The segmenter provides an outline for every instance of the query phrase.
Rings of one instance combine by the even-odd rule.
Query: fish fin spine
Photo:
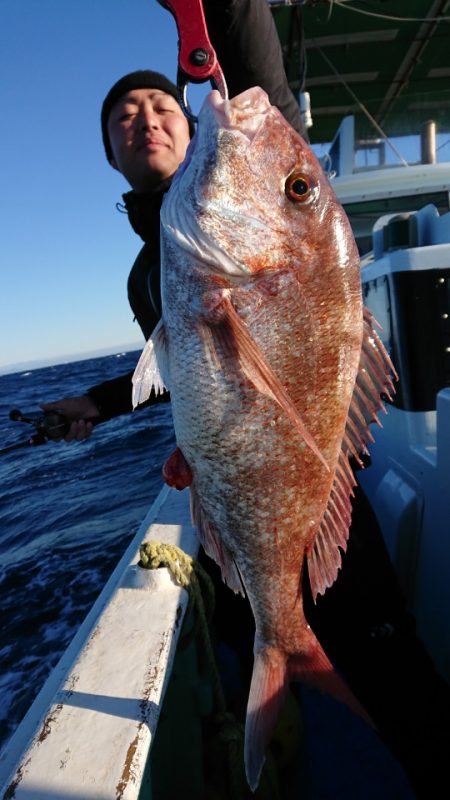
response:
[[[319,594],[323,595],[327,589],[335,582],[342,564],[342,558],[341,551],[346,552],[351,520],[352,509],[350,499],[356,482],[346,454],[341,451],[327,506],[311,548],[307,554],[307,560],[308,572],[312,595],[314,602]]]
[[[308,570],[312,594],[314,600],[335,582],[342,562],[341,550],[346,551],[351,519],[351,508],[350,497],[356,484],[349,460],[352,456],[360,467],[364,466],[361,455],[368,453],[367,444],[375,440],[368,425],[374,422],[380,425],[378,413],[386,410],[381,398],[384,393],[390,400],[395,390],[393,380],[397,379],[396,371],[376,330],[377,323],[370,310],[363,308],[363,337],[359,368],[351,401],[335,477],[333,482],[327,507],[316,535],[313,545],[307,555]]]
[[[376,330],[378,324],[369,310],[364,306],[363,313],[363,336],[360,362],[352,399],[350,405],[343,445],[343,449],[349,456],[353,456],[359,465],[364,466],[360,455],[367,452],[367,443],[375,441],[368,426],[373,422],[381,426],[378,416],[379,412],[387,413],[382,398],[384,394],[390,401],[395,391],[394,380],[399,380],[395,368]]]

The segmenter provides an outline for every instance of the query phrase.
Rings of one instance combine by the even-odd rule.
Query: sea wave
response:
[[[2,617],[0,640],[0,748],[14,731],[50,672],[71,640],[136,531],[161,486],[161,466],[175,445],[170,406],[160,404],[152,408],[117,418],[96,428],[88,441],[72,444],[51,442],[39,447],[25,447],[0,455],[0,605]],[[38,402],[80,393],[90,386],[133,369],[140,354],[133,352],[59,365],[0,377],[0,448],[26,441],[33,431],[23,424],[9,421],[9,412],[13,407],[25,412],[39,412]]]

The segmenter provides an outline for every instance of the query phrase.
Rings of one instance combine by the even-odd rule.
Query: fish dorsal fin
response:
[[[240,574],[234,561],[232,555],[225,544],[217,533],[214,527],[210,522],[202,507],[195,485],[191,485],[190,492],[191,514],[193,524],[195,527],[201,543],[207,555],[215,561],[220,566],[223,581],[235,592],[245,596],[243,585]]]
[[[396,371],[375,329],[377,324],[369,310],[364,307],[363,320],[363,339],[359,367],[337,467],[327,506],[311,550],[308,554],[308,568],[312,594],[314,599],[334,583],[342,562],[341,552],[346,550],[351,519],[351,498],[356,482],[349,461],[352,456],[362,467],[361,454],[367,453],[367,443],[374,440],[369,428],[371,421],[381,425],[377,415],[379,411],[387,412],[381,398],[383,394],[391,399],[395,390],[392,378],[397,379]]]
[[[168,380],[168,365],[166,339],[164,326],[161,319],[155,328],[154,332],[147,342],[140,357],[132,378],[133,388],[132,397],[133,409],[148,399],[153,387],[156,395],[160,394],[167,388]]]

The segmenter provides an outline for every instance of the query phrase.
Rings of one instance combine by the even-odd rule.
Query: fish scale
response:
[[[348,459],[359,456],[371,437],[367,427],[381,405],[380,394],[393,384],[389,375],[393,368],[375,332],[372,317],[363,311],[358,254],[349,223],[313,153],[258,87],[226,102],[214,91],[204,102],[196,135],[166,197],[161,212],[163,319],[145,349],[135,373],[134,403],[143,402],[152,387],[169,387],[179,456],[190,484],[193,519],[206,552],[220,564],[224,580],[236,591],[246,591],[255,619],[254,667],[247,712],[245,754],[247,778],[252,790],[258,785],[265,750],[291,680],[299,680],[328,691],[367,718],[364,711],[336,673],[304,617],[302,598],[303,571],[306,560],[314,598],[336,580],[347,540],[351,514],[350,501],[354,480]]]

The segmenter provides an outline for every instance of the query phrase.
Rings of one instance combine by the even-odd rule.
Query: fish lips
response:
[[[212,113],[218,127],[244,136],[251,142],[258,133],[268,114],[273,110],[266,92],[258,87],[253,87],[230,99],[223,99],[217,90],[211,91],[206,98],[199,116],[199,127],[203,115]]]
[[[218,139],[221,131],[226,131],[241,139],[241,145],[246,143],[250,145],[257,136],[269,114],[276,111],[270,103],[267,93],[259,87],[253,87],[230,99],[224,99],[216,89],[209,92],[204,101],[198,117],[198,123],[196,131],[190,142],[184,160],[176,172],[180,175],[185,172],[192,160],[193,155],[197,148],[211,149],[211,138]]]

